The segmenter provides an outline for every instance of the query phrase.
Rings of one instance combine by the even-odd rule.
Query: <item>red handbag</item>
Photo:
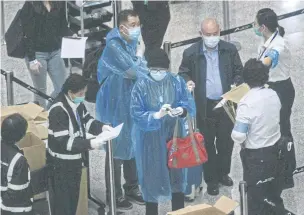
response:
[[[189,128],[189,135],[184,138],[177,138],[178,124],[178,120],[177,120],[174,131],[173,137],[174,138],[167,143],[168,155],[168,164],[169,168],[187,168],[196,166],[205,163],[208,159],[207,151],[204,145],[204,138],[202,134],[198,132],[194,132],[191,121],[189,116],[187,116],[187,120]]]

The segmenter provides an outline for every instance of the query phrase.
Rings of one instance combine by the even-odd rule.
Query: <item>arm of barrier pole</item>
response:
[[[230,34],[235,33],[249,29],[253,27],[251,22],[248,24],[244,25],[230,29],[226,30],[220,32],[221,37],[222,36]],[[201,40],[201,37],[196,37],[198,38],[195,38],[178,42],[174,43],[172,43],[171,48],[176,48],[178,47],[187,45],[192,44]],[[304,9],[300,9],[300,10],[295,11],[278,16],[278,20],[280,20],[303,14],[304,14]]]
[[[34,93],[47,100],[51,102],[55,101],[53,100],[55,99],[47,95],[33,87],[24,82],[19,79],[15,77],[14,76],[12,81],[13,81],[23,87]],[[5,71],[1,69],[1,74],[5,76],[5,77],[7,76],[7,72],[5,72]]]

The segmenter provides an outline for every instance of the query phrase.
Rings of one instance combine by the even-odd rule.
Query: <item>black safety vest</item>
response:
[[[48,151],[50,156],[62,160],[76,161],[74,162],[77,163],[81,160],[82,156],[81,152],[85,152],[91,149],[90,140],[86,140],[86,133],[89,133],[93,135],[97,135],[101,133],[103,124],[92,117],[86,109],[85,105],[82,103],[77,107],[77,111],[76,116],[73,111],[67,100],[67,99],[64,95],[60,95],[55,101],[51,107],[49,111],[49,118],[48,141]]]
[[[33,195],[31,186],[30,181],[30,173],[29,166],[25,158],[16,146],[7,144],[2,142],[1,145],[1,203],[0,207],[2,212],[4,211],[18,214],[28,213],[32,211],[32,205],[33,201],[32,197]]]

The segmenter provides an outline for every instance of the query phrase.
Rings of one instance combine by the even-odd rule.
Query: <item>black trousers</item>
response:
[[[82,168],[82,160],[77,161],[73,160],[69,161],[61,161],[58,159],[54,159],[53,164],[54,171],[50,180],[51,189],[50,190],[51,202],[52,214],[57,215],[75,215],[77,209],[79,197],[80,184],[81,180]]]
[[[294,102],[295,96],[295,90],[292,82],[290,78],[289,79],[282,81],[274,82],[270,82],[268,83],[271,88],[276,91],[280,99],[282,107],[280,113],[280,128],[282,136],[289,138],[291,142],[293,142],[293,138],[291,130],[291,119],[290,119],[292,111],[292,107]],[[285,163],[286,175],[284,179],[284,189],[286,189],[294,187],[294,181],[292,172],[293,172],[296,167],[296,160],[295,155],[294,144],[291,151],[287,153],[289,154],[287,158],[291,161]]]
[[[282,81],[274,82],[270,82],[268,83],[270,87],[271,88],[276,91],[280,99],[282,107],[281,109],[280,116],[280,120],[281,132],[282,136],[284,136],[292,138],[291,128],[291,124],[290,119],[292,111],[292,107],[294,102],[295,96],[295,90],[292,82],[290,78],[289,79]]]
[[[222,177],[229,174],[231,165],[231,159],[233,148],[234,143],[231,137],[231,133],[233,128],[233,124],[231,120],[223,109],[220,109],[216,111],[212,111],[218,102],[210,100],[208,100],[207,105],[206,119],[204,120],[198,115],[197,121],[199,130],[203,133],[205,140],[205,145],[208,155],[208,161],[204,165],[204,179],[207,184],[217,184]]]
[[[248,215],[281,215],[285,214],[284,210],[285,212],[283,201],[281,195],[283,189],[279,175],[281,166],[278,159],[279,151],[277,145],[273,146],[259,149],[241,149],[241,158],[243,166],[243,179],[247,182],[248,186]]]
[[[170,11],[168,1],[148,1],[148,5],[144,5],[144,1],[132,1],[134,11],[138,13],[142,27],[142,35],[146,48],[146,52],[154,48],[161,48],[163,41],[170,19]]]
[[[184,194],[182,193],[172,193],[172,202],[171,200],[172,207],[172,211],[175,211],[184,208]],[[158,203],[156,203],[146,202],[146,215],[158,215]]]
[[[5,211],[1,209],[0,212],[1,215],[34,215],[34,211],[33,210],[29,212],[20,212],[22,213],[18,212],[13,212]]]
[[[124,178],[126,182],[123,186],[125,191],[125,195],[131,192],[135,189],[139,189],[138,186],[138,180],[136,166],[135,160],[134,158],[130,160],[126,160],[114,159],[114,177],[115,189],[116,199],[117,199],[123,196],[122,188],[121,183],[121,167],[123,164],[123,170]],[[106,195],[108,200],[109,200],[110,190],[110,177],[109,160],[108,151],[106,154],[105,170],[106,184]]]

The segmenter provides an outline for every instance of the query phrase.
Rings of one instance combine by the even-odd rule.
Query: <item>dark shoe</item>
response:
[[[231,178],[227,175],[225,176],[223,176],[221,180],[220,181],[220,182],[222,185],[230,187],[233,186],[233,182]]]
[[[131,210],[133,207],[132,203],[131,203],[123,197],[121,197],[116,200],[116,205],[118,210]]]
[[[126,199],[129,200],[129,201],[139,205],[145,205],[145,201],[144,201],[141,193],[139,189],[133,189],[133,190],[126,193],[125,194]]]
[[[106,212],[104,207],[99,207],[97,211],[98,211],[98,215],[105,215]]]
[[[117,210],[116,215],[124,215],[125,213],[118,211]],[[112,213],[110,212],[108,212],[107,215],[112,215]]]
[[[219,194],[219,189],[218,184],[208,184],[207,187],[207,193],[210,195],[215,196]]]

